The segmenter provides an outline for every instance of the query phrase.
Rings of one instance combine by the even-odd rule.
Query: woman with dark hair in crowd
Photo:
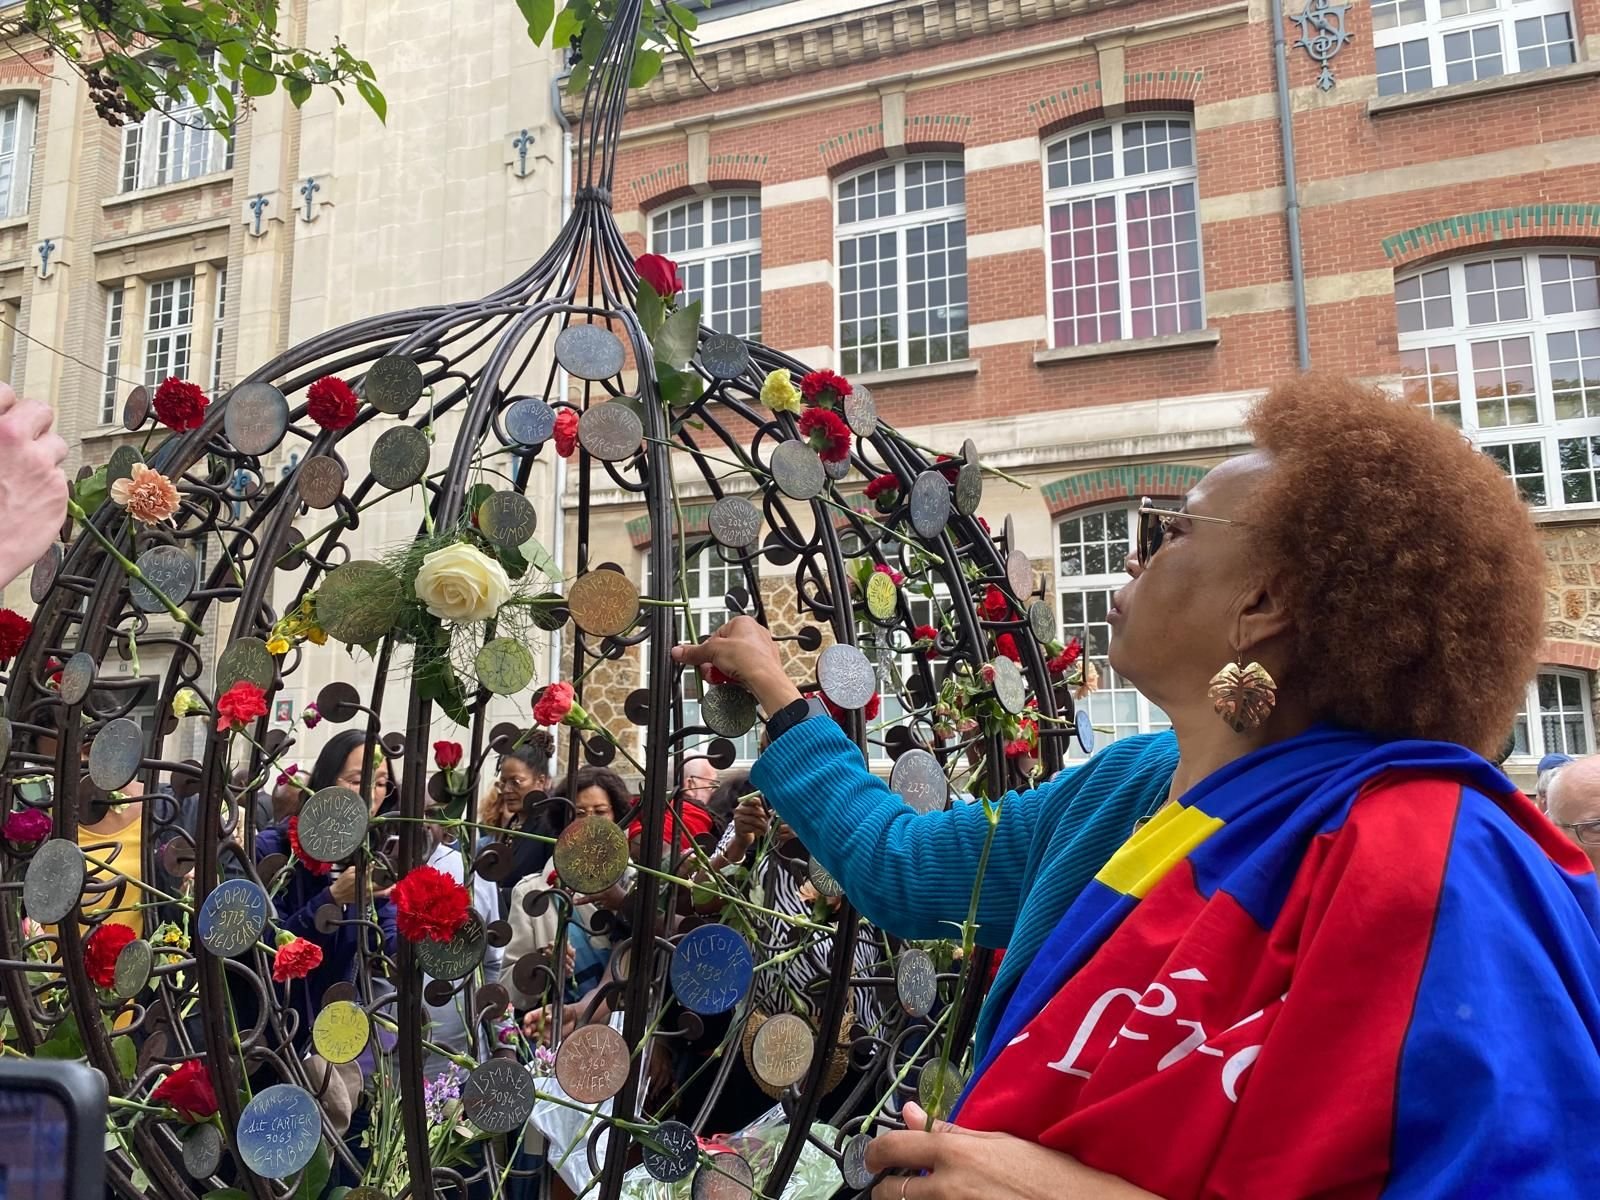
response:
[[[1497,752],[1521,704],[1543,635],[1545,562],[1525,506],[1495,464],[1426,412],[1349,381],[1306,376],[1272,389],[1245,421],[1256,450],[1214,468],[1174,511],[1143,506],[1128,581],[1110,605],[1110,666],[1171,717],[1172,733],[1122,740],[1052,785],[1004,798],[994,835],[980,805],[918,814],[889,792],[836,723],[807,709],[767,630],[740,616],[675,658],[740,678],[767,713],[772,740],[752,779],[873,921],[906,938],[944,937],[978,892],[978,940],[1008,950],[979,1021],[975,1069],[947,1127],[907,1105],[908,1130],[880,1135],[866,1155],[869,1170],[907,1172],[876,1187],[875,1200],[938,1200],[993,1195],[1019,1198],[1592,1195],[1600,1152],[1590,1118],[1600,1100],[1600,899],[1591,865],[1483,755]]]
[[[283,930],[317,944],[323,951],[323,962],[302,981],[288,984],[291,1000],[301,1013],[300,1040],[306,1039],[325,990],[334,983],[353,980],[361,926],[341,923],[330,934],[318,931],[315,920],[318,910],[330,904],[340,907],[347,922],[357,919],[357,867],[339,868],[307,858],[299,849],[297,814],[260,832],[256,840],[256,861],[280,854],[292,859],[285,881],[276,890],[274,900]],[[370,812],[374,817],[388,804],[390,793],[389,769],[380,748],[368,751],[365,732],[345,729],[332,737],[317,756],[308,785],[311,794],[336,785],[360,793],[369,754],[371,758]],[[385,890],[377,894],[368,887],[388,951],[393,954],[395,946],[395,918]]]

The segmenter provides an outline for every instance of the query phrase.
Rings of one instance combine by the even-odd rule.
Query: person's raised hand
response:
[[[753,844],[767,835],[771,826],[771,819],[761,797],[756,793],[743,798],[734,810],[732,821],[734,831],[727,848],[726,859],[729,863],[741,862]]]
[[[356,868],[350,867],[344,870],[330,886],[330,894],[333,901],[338,904],[345,905],[353,903],[356,897],[357,889],[357,875]]]
[[[725,623],[699,644],[680,644],[672,650],[674,661],[682,665],[701,669],[712,668],[742,684],[752,692],[763,709],[770,715],[801,696],[783,669],[777,645],[769,631],[752,618],[740,615]]]
[[[41,557],[58,536],[67,512],[68,486],[61,465],[68,453],[67,443],[53,430],[54,410],[39,401],[19,399],[9,386],[0,382],[0,530],[0,586],[6,586]]]

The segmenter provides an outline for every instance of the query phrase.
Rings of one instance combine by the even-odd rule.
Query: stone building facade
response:
[[[1532,504],[1548,548],[1549,638],[1509,764],[1523,781],[1545,751],[1592,752],[1600,627],[1600,531],[1600,2],[1591,0],[1399,0],[1292,11],[1283,21],[1285,75],[1281,95],[1268,0],[1149,0],[1115,5],[1066,0],[899,0],[895,2],[732,0],[703,17],[696,75],[674,62],[633,103],[618,162],[615,207],[630,244],[693,264],[690,291],[706,300],[710,324],[763,340],[870,386],[885,417],[917,440],[943,449],[973,438],[984,458],[1030,486],[990,483],[982,514],[1011,517],[1064,621],[1103,653],[1105,599],[1119,584],[1138,497],[1176,498],[1213,464],[1242,450],[1241,411],[1267,384],[1305,365],[1383,382],[1455,423],[1512,475]],[[595,495],[595,554],[641,573],[650,530],[622,493]],[[1111,676],[1091,705],[1096,724],[1115,736],[1161,727],[1163,714]],[[719,580],[701,573],[697,604],[720,610]]]

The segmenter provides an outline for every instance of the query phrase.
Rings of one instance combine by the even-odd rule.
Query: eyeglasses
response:
[[[1588,846],[1600,846],[1600,819],[1571,824],[1556,822],[1558,828],[1568,832],[1574,840],[1580,844]]]
[[[1234,521],[1223,518],[1201,515],[1190,512],[1156,508],[1150,498],[1144,497],[1138,512],[1138,522],[1135,546],[1140,565],[1147,566],[1164,543],[1173,523],[1180,519],[1224,525],[1235,525]]]

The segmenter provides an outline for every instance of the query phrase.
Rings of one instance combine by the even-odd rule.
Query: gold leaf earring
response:
[[[1267,721],[1275,705],[1277,685],[1268,671],[1258,662],[1243,663],[1237,661],[1227,664],[1213,676],[1207,691],[1215,711],[1235,733],[1257,730]]]

